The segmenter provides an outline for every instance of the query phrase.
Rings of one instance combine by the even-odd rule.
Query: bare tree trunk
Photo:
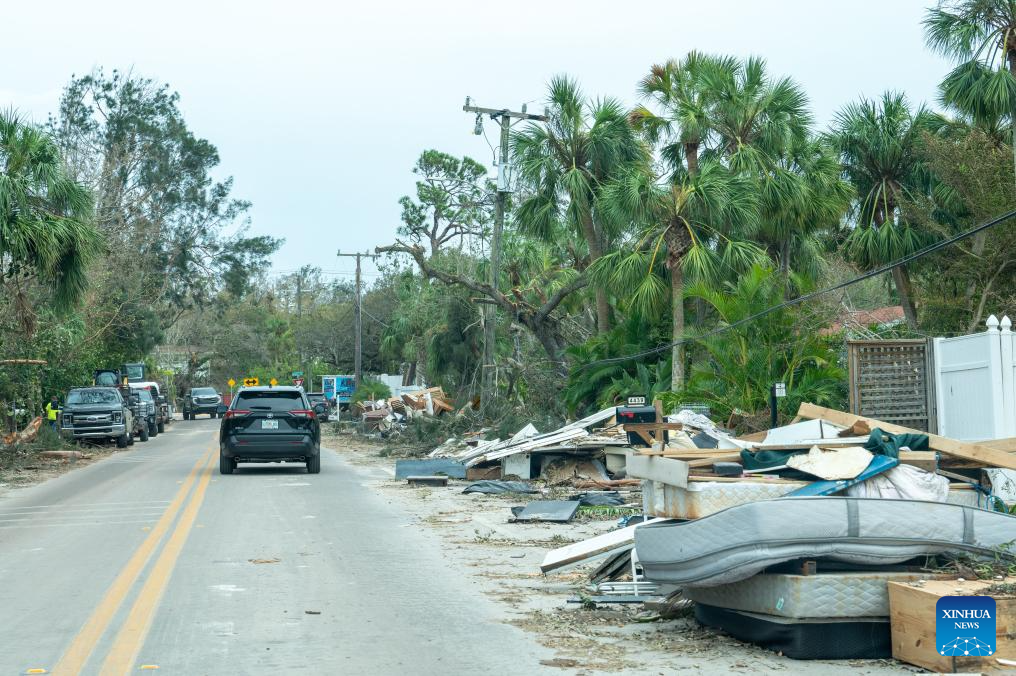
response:
[[[892,273],[896,289],[900,297],[901,304],[903,308],[905,317],[909,327],[913,330],[917,330],[917,313],[913,298],[913,291],[908,271],[904,265],[898,265],[892,269]]]
[[[582,219],[582,226],[584,238],[586,239],[590,254],[590,264],[595,263],[603,254],[601,243],[590,213],[586,213]],[[598,287],[595,289],[597,330],[601,334],[610,331],[610,308],[605,289]]]
[[[693,176],[697,175],[699,171],[698,152],[699,143],[696,142],[692,143],[685,143],[684,146],[685,156],[689,174]]]
[[[685,322],[683,271],[682,264],[685,256],[694,244],[686,224],[679,219],[669,225],[664,234],[667,247],[667,267],[671,276],[672,326],[672,341],[676,345],[672,346],[671,388],[673,392],[683,388],[685,383],[684,358],[685,354],[684,346],[675,343],[684,340]]]
[[[683,289],[683,271],[679,265],[671,269],[672,317],[672,342],[676,343],[684,339],[685,322]],[[683,388],[685,379],[684,366],[684,344],[675,344],[672,348],[671,389],[677,391]]]
[[[1014,180],[1016,180],[1016,99],[1012,103],[1012,109],[1010,112],[1011,136],[1011,141],[1013,156]],[[1009,70],[1011,77],[1016,77],[1016,46],[1009,44],[1014,40],[1011,31],[1007,36],[1007,42],[1006,47]]]

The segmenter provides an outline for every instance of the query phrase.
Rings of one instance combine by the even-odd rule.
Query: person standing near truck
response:
[[[46,405],[45,410],[49,426],[55,431],[58,429],[58,424],[59,404],[56,396],[52,396],[50,402]]]

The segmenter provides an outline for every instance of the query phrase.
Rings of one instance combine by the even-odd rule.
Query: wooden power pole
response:
[[[362,299],[361,262],[362,257],[373,259],[377,258],[377,255],[364,253],[346,254],[339,252],[336,256],[343,257],[352,257],[356,258],[354,317],[355,326],[354,331],[354,368],[355,386],[360,386],[362,379],[362,313],[361,309]]]
[[[471,105],[471,100],[467,97],[463,110],[469,113],[475,113],[477,117],[476,134],[482,134],[482,116],[487,115],[500,123],[500,136],[494,229],[491,237],[489,279],[490,286],[497,290],[499,284],[501,245],[507,198],[510,191],[508,175],[509,153],[509,133],[512,119],[540,121],[547,121],[547,116],[527,113],[525,104],[520,112],[503,109],[485,108]],[[483,307],[484,323],[483,348],[483,359],[481,375],[481,404],[484,409],[493,399],[496,392],[495,365],[495,348],[496,306],[486,303]]]

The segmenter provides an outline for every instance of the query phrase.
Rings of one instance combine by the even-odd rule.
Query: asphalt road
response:
[[[217,474],[217,420],[177,421],[164,435],[42,484],[0,495],[0,673],[118,674],[158,668],[161,674],[451,674],[484,672],[502,674],[562,673],[538,663],[551,654],[524,632],[499,621],[498,608],[467,580],[438,540],[413,526],[408,515],[363,484],[363,477],[335,451],[323,450],[322,473],[312,476],[296,465],[243,465],[234,476]]]

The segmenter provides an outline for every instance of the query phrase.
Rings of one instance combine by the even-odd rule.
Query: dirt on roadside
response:
[[[51,450],[65,451],[69,449],[63,446],[51,448],[43,445],[33,446],[25,448],[0,446],[0,493],[10,489],[33,485],[61,475],[69,471],[86,466],[116,451],[115,447],[105,446],[86,446],[76,450],[80,451],[80,457],[73,453],[61,458],[45,458],[40,455],[46,451]]]

